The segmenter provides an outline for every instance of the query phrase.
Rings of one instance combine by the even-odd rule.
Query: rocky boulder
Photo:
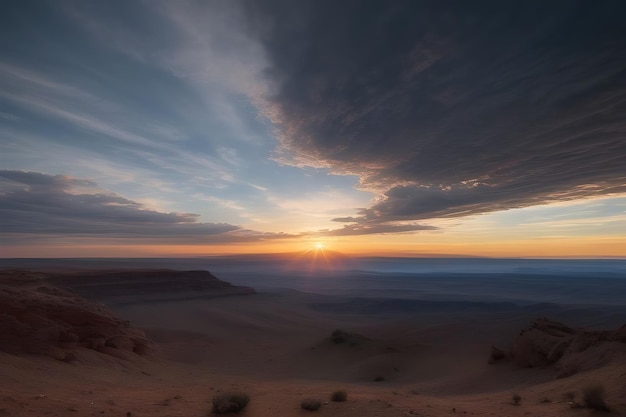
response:
[[[105,306],[87,300],[68,290],[51,285],[42,274],[24,271],[0,271],[0,350],[14,354],[38,354],[69,362],[75,360],[77,352],[83,349],[90,349],[108,355],[124,359],[149,355],[152,351],[151,344],[142,331],[131,327],[129,323],[117,317]]]
[[[532,322],[530,326],[522,331],[516,339],[511,350],[511,357],[519,367],[539,367],[554,366],[557,370],[557,376],[564,377],[586,370],[604,366],[613,362],[626,360],[626,325],[617,330],[593,330],[573,329],[561,323],[544,318],[540,318]]]

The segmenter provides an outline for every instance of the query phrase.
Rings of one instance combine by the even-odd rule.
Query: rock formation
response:
[[[182,299],[207,298],[226,296],[255,294],[254,288],[233,285],[219,279],[207,271],[184,271],[164,269],[129,269],[127,270],[113,270],[65,271],[46,274],[49,282],[62,287],[68,287],[80,295],[90,299],[104,300],[108,305],[117,304],[168,301],[173,301]]]
[[[129,323],[117,317],[105,306],[87,300],[68,290],[59,288],[47,282],[44,274],[22,271],[1,271],[0,277],[0,350],[13,354],[38,354],[69,362],[76,360],[77,354],[83,349],[91,349],[107,355],[122,359],[131,359],[149,354],[152,350],[151,344],[142,331],[131,327]]]
[[[614,331],[595,331],[570,328],[561,323],[544,318],[540,318],[532,322],[529,327],[521,331],[515,341],[511,350],[511,357],[519,367],[540,367],[553,366],[558,370],[557,377],[563,377],[568,376],[578,372],[603,366],[613,362],[626,360],[626,325]]]

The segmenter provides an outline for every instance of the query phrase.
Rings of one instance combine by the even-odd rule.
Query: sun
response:
[[[320,243],[316,243],[314,246],[315,249],[318,250],[323,250],[324,248],[324,244]]]

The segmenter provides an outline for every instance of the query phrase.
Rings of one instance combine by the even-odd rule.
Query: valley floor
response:
[[[339,417],[376,416],[426,416],[435,417],[455,415],[492,416],[594,416],[589,409],[572,408],[567,393],[575,393],[574,401],[581,401],[581,389],[599,382],[606,388],[606,400],[616,416],[626,416],[626,364],[620,363],[557,380],[551,369],[518,369],[512,363],[486,364],[491,343],[506,344],[536,313],[532,311],[502,314],[442,312],[409,316],[325,312],[319,303],[336,303],[342,300],[299,293],[285,294],[261,294],[200,300],[112,305],[114,313],[146,331],[157,347],[156,359],[142,358],[129,362],[93,352],[83,358],[82,363],[67,363],[39,356],[15,356],[0,352],[0,416],[128,416],[137,417],[206,416],[210,414],[212,396],[222,391],[242,391],[250,395],[250,403],[241,415],[252,417],[301,416],[311,413],[299,408],[302,398],[316,398],[326,402],[314,415]],[[352,344],[336,344],[329,337],[337,327],[355,336]],[[329,402],[332,391],[341,389],[348,391],[347,402]],[[517,406],[512,403],[514,393],[522,397]]]

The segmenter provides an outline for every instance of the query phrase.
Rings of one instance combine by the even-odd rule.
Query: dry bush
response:
[[[513,393],[512,396],[512,400],[511,404],[516,405],[520,405],[521,401],[521,397],[519,394],[515,393]]]
[[[347,333],[339,329],[337,329],[333,331],[331,335],[331,339],[333,343],[338,344],[346,343],[346,342],[349,337]]]
[[[330,339],[333,344],[340,345],[346,345],[355,348],[360,348],[372,341],[370,339],[357,333],[347,332],[340,329],[336,329],[331,333]]]
[[[599,384],[586,386],[582,390],[584,406],[591,409],[599,411],[610,411],[604,400],[605,392],[604,386]]]
[[[335,402],[343,402],[347,400],[348,395],[346,391],[344,390],[336,390],[331,396],[331,400]]]
[[[322,402],[316,399],[305,399],[301,401],[301,408],[305,410],[312,411],[316,411],[320,409],[322,404]]]
[[[215,396],[212,400],[213,407],[212,409],[213,413],[219,414],[230,413],[237,413],[244,409],[247,405],[249,401],[249,397],[246,393],[233,392],[231,393],[222,393]]]

